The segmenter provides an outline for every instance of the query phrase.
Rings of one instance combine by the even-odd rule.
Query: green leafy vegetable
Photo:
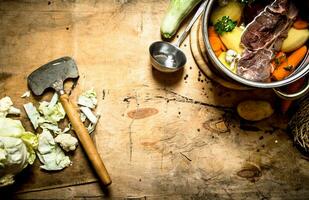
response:
[[[56,143],[53,137],[50,132],[46,129],[44,129],[42,133],[39,135],[39,139],[38,152],[37,152],[39,159],[44,165],[40,166],[43,169],[50,171],[54,171],[61,170],[71,164],[69,157],[65,155],[61,148]]]
[[[161,25],[160,29],[161,33],[164,38],[170,38],[174,36],[180,26],[181,22],[186,18],[195,7],[195,6],[201,2],[201,0],[171,0],[169,4],[169,6],[163,19]]]
[[[94,89],[93,88],[91,89],[86,91],[81,94],[78,99],[78,103],[79,105],[87,107],[92,109],[96,107],[97,103],[97,95]]]
[[[223,16],[221,20],[218,21],[215,25],[215,29],[217,33],[221,35],[226,32],[231,32],[236,27],[237,23],[237,22],[230,19],[229,16]]]
[[[36,157],[35,152],[38,146],[38,139],[36,135],[30,132],[26,132],[19,120],[15,120],[8,118],[0,118],[0,187],[14,183],[14,176],[18,173],[22,171],[29,164],[33,164]]]
[[[284,70],[289,71],[287,72],[291,72],[293,68],[294,67],[290,65],[285,67],[284,66]]]
[[[20,114],[20,110],[14,107],[13,108],[13,103],[10,97],[7,96],[0,99],[0,117],[5,117],[9,114],[18,115]]]

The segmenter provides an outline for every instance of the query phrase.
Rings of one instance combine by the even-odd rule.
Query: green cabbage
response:
[[[15,120],[8,118],[0,118],[0,187],[14,183],[14,176],[18,173],[22,171],[29,164],[33,164],[36,157],[35,152],[38,146],[38,139],[36,135],[30,132],[26,132],[19,120]]]
[[[46,170],[51,171],[61,170],[71,164],[71,162],[68,156],[67,157],[59,146],[55,141],[49,130],[45,129],[44,129],[42,133],[39,136],[39,142],[38,151],[37,153],[40,160],[42,164],[41,168]]]

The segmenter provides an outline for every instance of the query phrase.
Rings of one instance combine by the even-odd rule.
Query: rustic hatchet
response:
[[[79,140],[83,147],[89,159],[99,178],[104,185],[108,185],[112,183],[109,175],[105,167],[87,130],[84,125],[80,119],[80,115],[69,100],[69,96],[64,92],[63,85],[64,81],[69,78],[78,78],[79,76],[77,67],[73,59],[69,57],[64,57],[59,59],[52,61],[42,66],[30,74],[28,78],[28,85],[32,91],[36,95],[41,95],[45,89],[50,88],[55,89],[59,96],[59,99],[64,108],[69,119]]]

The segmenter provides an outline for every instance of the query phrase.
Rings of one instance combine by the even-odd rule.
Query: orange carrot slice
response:
[[[285,62],[281,63],[274,71],[272,75],[272,78],[276,80],[282,80],[286,77],[290,75],[300,63],[304,58],[307,52],[307,48],[308,47],[304,46],[295,51],[287,58]]]
[[[297,29],[307,29],[308,27],[308,22],[304,20],[298,19],[300,20],[296,20],[293,25],[294,28]]]

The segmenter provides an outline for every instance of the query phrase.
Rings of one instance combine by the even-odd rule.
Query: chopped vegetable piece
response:
[[[211,46],[217,57],[219,57],[222,52],[226,51],[226,48],[222,42],[220,38],[216,32],[214,27],[212,26],[208,28],[209,40]]]
[[[82,106],[84,106],[92,109],[96,107],[97,103],[97,95],[93,88],[89,90],[84,92],[83,94],[79,96],[78,101],[77,103]]]
[[[284,62],[275,69],[272,75],[273,79],[278,80],[282,80],[291,74],[304,58],[307,52],[307,48],[308,47],[304,46],[302,47],[291,54],[287,59],[288,60]]]
[[[62,106],[60,102],[57,103],[53,105],[45,101],[41,102],[40,101],[40,105],[38,109],[41,114],[43,114],[43,118],[47,121],[51,123],[57,124],[57,122],[58,122],[65,117],[65,112],[63,107]],[[51,103],[53,103],[52,100]],[[50,106],[51,105],[53,106]]]
[[[283,52],[279,52],[276,56],[272,62],[273,63],[271,63],[274,68],[275,69],[284,62],[288,61],[287,60],[287,57],[285,53]]]
[[[86,118],[87,119],[86,115],[82,112],[80,114],[80,118],[82,122],[85,122]]]
[[[47,130],[54,132],[52,133],[59,134],[63,132],[61,130],[58,126],[58,124],[53,124],[45,122],[40,124],[39,123],[39,127],[43,129],[49,129]]]
[[[286,52],[292,52],[303,46],[308,40],[309,38],[309,30],[306,29],[300,30],[293,28],[292,28],[288,31],[288,35],[287,38],[283,41],[281,49],[281,51]]]
[[[214,25],[219,21],[223,18],[221,17],[228,16],[232,21],[236,21],[239,22],[241,19],[243,11],[243,7],[245,7],[240,3],[236,1],[233,1],[229,0],[226,6],[219,6],[212,11],[210,18],[210,22]]]
[[[27,91],[22,95],[21,94],[21,98],[26,98],[30,97],[31,92],[29,90]]]
[[[97,125],[100,118],[100,115],[97,115],[97,122],[95,123],[90,123],[87,128],[87,129],[90,135],[93,131],[94,131]]]
[[[20,110],[14,107],[13,108],[13,103],[10,97],[7,96],[0,99],[0,117],[5,117],[9,114],[18,115],[20,114]]]
[[[80,107],[81,111],[84,113],[91,123],[95,124],[96,122],[97,124],[97,118],[95,114],[93,114],[93,112],[87,107]]]
[[[296,29],[307,29],[308,27],[308,22],[304,20],[299,19],[294,22],[293,27]]]
[[[36,129],[37,129],[39,124],[40,116],[39,112],[37,110],[35,106],[34,108],[34,105],[30,102],[31,103],[24,104],[24,108],[28,117],[30,120],[35,130]]]
[[[230,19],[229,16],[223,16],[221,20],[218,21],[215,25],[215,29],[218,34],[223,35],[223,33],[229,32],[234,31],[232,30],[236,27],[237,23],[237,22]]]
[[[237,52],[238,54],[242,54],[242,53],[244,50],[242,46],[240,45],[241,41],[241,38],[243,33],[243,29],[239,27],[235,27],[231,32],[228,32],[222,35],[220,35],[220,38],[223,43],[227,49],[233,50]]]
[[[71,164],[71,162],[68,156],[66,156],[59,146],[56,144],[54,139],[50,132],[46,129],[44,129],[42,133],[39,136],[39,140],[38,151],[37,153],[40,160],[43,165],[39,167],[43,169],[50,171],[54,171],[61,170]]]
[[[56,91],[51,99],[51,101],[49,103],[48,107],[50,108],[54,107],[57,103],[59,98],[58,93],[57,95]]]
[[[70,134],[67,134],[63,133],[65,134],[60,134],[55,138],[55,142],[59,144],[63,150],[68,151],[66,152],[70,151],[74,151],[75,150],[78,143],[78,140]]]

